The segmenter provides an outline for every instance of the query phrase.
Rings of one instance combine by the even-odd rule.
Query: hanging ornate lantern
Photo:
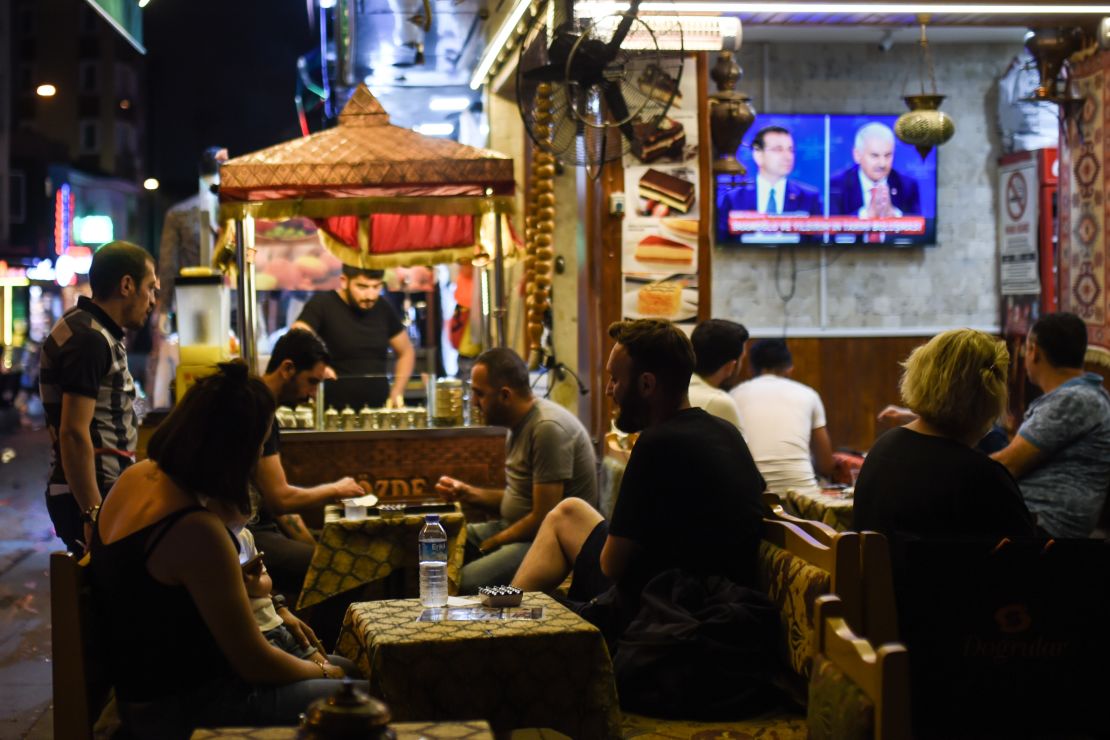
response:
[[[709,96],[709,113],[712,144],[716,152],[713,165],[713,172],[736,174],[746,174],[746,170],[735,155],[744,135],[754,122],[756,114],[746,93],[734,89],[742,74],[730,51],[722,51],[711,75],[719,90]]]
[[[921,94],[904,96],[904,100],[910,110],[899,117],[895,124],[894,130],[897,137],[904,142],[915,146],[924,161],[932,149],[948,141],[955,134],[955,124],[951,117],[939,110],[939,106],[946,96],[938,94],[933,63],[926,32],[927,15],[920,15],[919,19],[921,30],[919,68]],[[927,65],[932,93],[925,93],[924,69]]]

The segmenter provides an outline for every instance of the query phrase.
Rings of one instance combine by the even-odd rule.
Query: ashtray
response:
[[[484,606],[495,608],[515,607],[521,604],[524,592],[520,589],[512,586],[491,586],[489,587],[479,587],[478,592],[481,598],[481,602]]]
[[[394,519],[403,517],[406,512],[406,504],[398,504],[383,504],[379,505],[378,510],[379,516],[385,519]]]

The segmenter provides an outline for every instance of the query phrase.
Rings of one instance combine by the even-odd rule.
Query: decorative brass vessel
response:
[[[756,115],[749,96],[744,92],[734,90],[743,73],[730,51],[722,51],[710,75],[718,87],[718,92],[709,95],[709,111],[711,138],[715,154],[713,166],[713,172],[736,174],[746,174],[746,169],[736,158],[736,152],[745,134],[754,122]]]
[[[924,159],[933,148],[947,142],[955,134],[955,124],[951,117],[939,110],[939,106],[946,96],[933,94],[908,95],[903,98],[910,110],[899,117],[895,124],[895,133],[899,139],[914,146]]]
[[[955,125],[952,118],[938,109],[945,96],[938,94],[934,67],[926,29],[930,18],[928,14],[919,14],[918,19],[920,26],[920,36],[919,73],[921,89],[920,94],[907,96],[903,98],[910,110],[899,117],[895,123],[894,132],[899,139],[914,146],[924,160],[932,149],[948,141],[955,134]],[[931,93],[925,93],[925,73],[926,69],[931,85]]]
[[[1064,97],[1057,88],[1062,67],[1068,58],[1081,47],[1081,31],[1077,28],[1039,28],[1032,31],[1026,39],[1025,46],[1036,62],[1040,78],[1040,84],[1035,88],[1033,99],[1054,102],[1057,98]]]
[[[348,678],[337,694],[313,702],[302,716],[297,736],[298,740],[394,740],[397,735],[387,726],[392,714],[384,703],[356,689]]]

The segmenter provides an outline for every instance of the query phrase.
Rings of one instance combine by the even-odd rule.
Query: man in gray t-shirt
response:
[[[435,488],[448,498],[501,513],[498,520],[468,525],[465,562],[460,575],[460,594],[474,594],[479,586],[509,584],[547,513],[565,497],[578,497],[597,507],[597,470],[593,445],[582,423],[562,406],[532,395],[526,364],[511,349],[495,348],[485,352],[476,359],[471,376],[471,391],[488,424],[510,428],[506,446],[506,489],[483,489],[443,475]]]
[[[1102,386],[1102,377],[1083,370],[1087,342],[1086,325],[1074,314],[1060,313],[1044,316],[1034,324],[1026,341],[1025,363],[1030,380],[1045,392],[1030,405],[1018,433],[1007,447],[992,456],[1005,465],[1017,479],[1027,506],[1037,517],[1038,526],[1054,537],[1090,537],[1110,489],[1110,395]]]

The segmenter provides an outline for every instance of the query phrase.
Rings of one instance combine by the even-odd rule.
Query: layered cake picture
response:
[[[676,108],[680,108],[682,103],[682,95],[677,81],[657,65],[651,64],[646,67],[643,72],[637,79],[637,85],[642,93],[663,103],[669,103]]]
[[[662,122],[657,126],[651,123],[634,123],[633,128],[633,136],[630,142],[632,153],[644,163],[651,163],[663,157],[676,158],[681,158],[686,142],[686,134],[682,124],[670,118],[664,118]]]
[[[684,214],[690,212],[695,202],[695,187],[693,183],[683,179],[650,167],[639,180],[638,191],[639,196],[647,201],[645,208],[650,215],[662,215],[654,204],[664,205],[669,209]]]
[[[670,265],[683,266],[688,266],[693,264],[696,249],[691,245],[656,235],[649,235],[638,242],[634,251],[634,258],[641,262],[665,263]]]
[[[638,313],[644,317],[670,318],[676,315],[681,308],[682,294],[682,286],[675,282],[654,282],[643,286],[638,290],[636,305]]]

